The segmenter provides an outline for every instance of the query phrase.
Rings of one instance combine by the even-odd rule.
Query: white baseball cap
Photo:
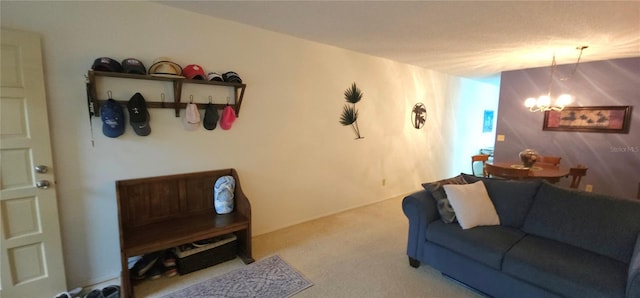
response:
[[[194,130],[199,129],[197,128],[200,127],[201,118],[200,120],[200,114],[196,104],[192,103],[188,103],[185,110],[185,114],[183,118],[183,124],[186,130]]]

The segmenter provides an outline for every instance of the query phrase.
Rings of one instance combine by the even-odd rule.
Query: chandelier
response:
[[[532,112],[561,111],[568,105],[573,101],[573,97],[569,94],[560,94],[552,104],[552,87],[553,79],[556,69],[556,62],[555,55],[554,53],[550,69],[550,74],[548,83],[547,94],[539,96],[538,98],[530,97],[526,99],[524,105]],[[588,48],[588,46],[579,46],[575,48],[581,51],[572,72],[568,78],[561,78],[561,80],[568,80],[572,78],[576,71],[584,49]]]

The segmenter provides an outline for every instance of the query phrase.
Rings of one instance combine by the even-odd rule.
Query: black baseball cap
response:
[[[213,104],[209,103],[206,107],[205,112],[203,123],[204,128],[208,130],[212,130],[216,128],[219,117],[217,109]]]
[[[122,72],[122,68],[121,64],[117,61],[111,58],[107,57],[102,57],[95,59],[92,66],[92,69],[96,71],[115,72]]]
[[[143,63],[139,60],[134,58],[128,58],[123,60],[121,64],[122,66],[123,72],[126,73],[137,74],[146,75],[147,72],[145,67]]]
[[[223,80],[226,82],[238,83],[242,83],[242,79],[240,77],[236,72],[230,71],[222,74]]]
[[[135,93],[132,97],[128,102],[127,105],[131,125],[136,134],[140,136],[146,136],[151,133],[151,129],[149,123],[149,119],[150,117],[146,106],[146,102],[144,98],[140,93]]]

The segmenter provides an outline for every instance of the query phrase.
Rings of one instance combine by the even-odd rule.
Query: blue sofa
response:
[[[432,192],[425,190],[419,191],[404,198],[402,208],[409,221],[409,229],[407,250],[410,266],[417,267],[425,263],[446,275],[492,297],[613,297],[640,298],[640,201],[620,198],[557,187],[542,181],[517,181],[483,178],[463,174],[463,179],[470,183],[482,180],[500,220],[500,225],[480,226],[463,230],[457,222],[445,223],[441,220]]]

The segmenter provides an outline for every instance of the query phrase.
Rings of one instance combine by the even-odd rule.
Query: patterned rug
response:
[[[203,297],[246,297],[279,298],[290,297],[314,284],[308,280],[278,256],[274,255],[265,259],[255,262],[240,269],[235,270],[177,291],[163,297],[164,298]]]

